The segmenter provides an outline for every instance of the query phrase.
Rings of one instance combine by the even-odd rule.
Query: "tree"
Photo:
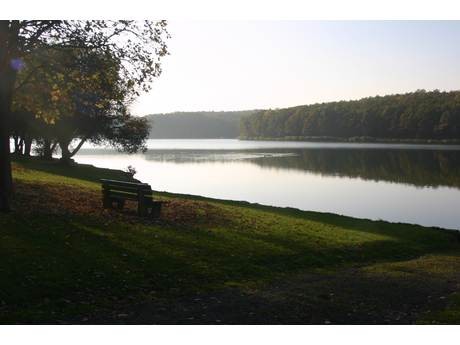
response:
[[[79,50],[67,49],[51,52],[39,58],[46,61],[53,61],[53,66],[43,68],[36,72],[33,78],[15,99],[15,105],[34,113],[46,124],[46,133],[43,137],[48,140],[41,141],[43,148],[43,155],[49,158],[51,142],[59,143],[63,162],[69,162],[87,140],[98,144],[102,142],[131,153],[143,148],[144,142],[148,134],[148,125],[146,121],[141,122],[133,120],[132,116],[128,113],[127,107],[134,96],[133,81],[120,78],[120,62],[115,57],[108,53],[86,52],[82,54]],[[121,136],[125,143],[132,142],[128,145],[120,146],[117,136]],[[19,79],[28,74],[27,67],[18,75]],[[75,148],[70,148],[71,144],[76,139],[80,140]],[[119,129],[130,128],[129,132]],[[128,132],[132,137],[127,136]]]
[[[130,79],[136,94],[149,90],[151,81],[161,73],[160,60],[168,51],[165,42],[168,37],[165,21],[154,22],[148,21],[141,22],[129,21],[46,21],[34,20],[30,21],[4,20],[0,22],[0,210],[10,210],[9,201],[12,191],[12,180],[9,141],[9,136],[11,125],[11,108],[14,95],[22,85],[27,83],[27,76],[21,85],[16,85],[17,72],[22,68],[24,59],[28,56],[32,56],[45,50],[71,48],[83,51],[93,51],[103,54],[109,52],[121,62],[120,77]],[[31,76],[35,73],[35,69],[31,69]],[[37,70],[43,66],[36,66]]]
[[[35,119],[34,114],[28,111],[21,110],[23,111],[16,111],[12,113],[11,122],[11,130],[14,141],[14,153],[20,155],[29,156],[30,154],[32,143]]]

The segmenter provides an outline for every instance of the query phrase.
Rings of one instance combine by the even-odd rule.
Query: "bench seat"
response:
[[[141,216],[159,217],[163,201],[155,201],[153,198],[153,192],[150,185],[143,183],[136,183],[105,179],[101,179],[102,188],[103,206],[105,208],[113,208],[113,204],[116,203],[118,209],[123,209],[126,200],[137,201],[138,205],[138,214]]]

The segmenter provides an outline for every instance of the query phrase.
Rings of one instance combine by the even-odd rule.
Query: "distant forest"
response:
[[[239,130],[240,126],[240,120],[242,117],[254,114],[257,110],[249,110],[247,111],[231,111],[209,112],[178,112],[166,114],[155,114],[146,116],[151,128],[149,137],[154,139],[177,138],[238,138],[240,134]]]
[[[300,140],[317,139],[332,140],[337,139],[363,141],[372,141],[372,139],[395,140],[404,140],[408,139],[419,140],[433,139],[438,140],[460,140],[460,91],[447,92],[418,90],[412,93],[371,97],[353,101],[343,101],[309,105],[280,109],[259,111],[241,119],[240,137],[244,139],[263,139],[261,138]]]

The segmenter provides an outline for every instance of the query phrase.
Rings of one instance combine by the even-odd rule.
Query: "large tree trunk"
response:
[[[51,140],[45,139],[44,138],[43,147],[43,158],[46,160],[52,160],[52,154],[56,145],[56,143],[53,144]]]
[[[72,157],[77,153],[85,142],[87,138],[82,138],[77,146],[71,151],[69,148],[70,144],[71,144],[72,140],[66,139],[61,139],[59,140],[59,144],[61,151],[61,160],[62,162],[67,164],[73,162],[73,161]]]
[[[23,153],[25,157],[29,157],[31,152],[31,148],[33,139],[31,137],[27,136],[25,136],[24,141],[24,153]]]
[[[10,120],[13,91],[16,78],[16,72],[12,67],[11,63],[12,59],[16,57],[17,47],[17,41],[19,29],[19,25],[17,21],[0,21],[0,211],[10,211],[10,199],[13,189],[11,166],[10,147]]]
[[[69,149],[70,141],[70,140],[65,139],[61,139],[59,140],[59,144],[61,151],[61,162],[66,163],[70,163],[71,161],[71,153]]]
[[[1,89],[0,94],[0,211],[10,211],[10,204],[9,200],[13,189],[11,168],[10,151],[10,145],[8,129],[8,121],[9,113],[6,98]],[[1,73],[0,78],[2,78]]]
[[[20,148],[19,150],[20,144],[20,137],[17,135],[13,135],[14,147],[14,152],[12,153],[17,154],[19,154]]]

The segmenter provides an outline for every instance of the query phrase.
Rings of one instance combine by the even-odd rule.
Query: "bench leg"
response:
[[[161,213],[162,203],[158,202],[153,202],[153,204],[149,206],[149,216],[152,218],[159,218]]]
[[[125,204],[125,200],[107,198],[104,197],[103,200],[103,207],[107,209],[108,208],[113,208],[113,204],[116,203],[116,207],[120,210],[124,208]]]
[[[105,197],[103,199],[103,208],[112,208],[112,203],[110,199]]]
[[[120,210],[122,210],[124,208],[125,204],[125,200],[116,200],[117,205],[117,209]]]

